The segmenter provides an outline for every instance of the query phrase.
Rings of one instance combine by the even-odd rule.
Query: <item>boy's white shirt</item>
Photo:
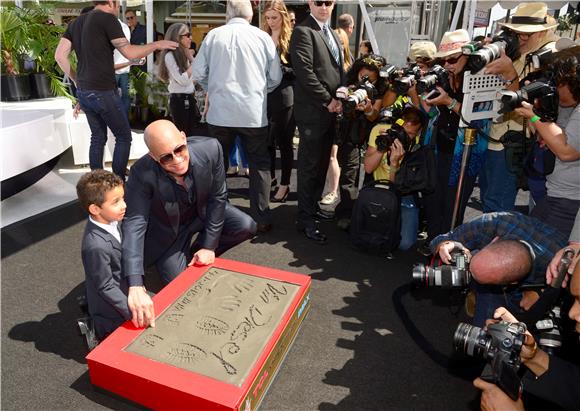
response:
[[[111,222],[108,224],[104,224],[96,221],[90,216],[89,215],[89,220],[93,223],[99,227],[100,227],[112,235],[121,243],[121,239],[120,232],[118,228],[118,222],[116,221]]]

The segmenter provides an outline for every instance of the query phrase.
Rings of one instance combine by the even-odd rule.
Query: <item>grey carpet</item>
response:
[[[352,249],[344,232],[339,230],[334,223],[324,223],[322,227],[329,234],[330,242],[325,246],[314,245],[294,229],[296,203],[294,193],[287,202],[273,208],[275,225],[273,230],[231,250],[222,257],[312,276],[312,309],[278,375],[262,403],[261,410],[457,410],[478,409],[477,393],[470,385],[479,365],[453,359],[452,336],[458,322],[467,320],[462,310],[456,309],[461,301],[459,297],[440,290],[430,291],[410,289],[409,282],[413,263],[425,259],[414,251],[397,254],[394,261],[363,254]],[[77,334],[75,320],[79,315],[76,299],[82,293],[83,273],[80,257],[80,241],[85,222],[77,204],[73,203],[6,228],[2,232],[2,395],[1,406],[3,410],[84,410],[101,409],[132,410],[140,407],[92,387],[88,378],[83,341]],[[233,203],[247,210],[247,178],[228,178]]]

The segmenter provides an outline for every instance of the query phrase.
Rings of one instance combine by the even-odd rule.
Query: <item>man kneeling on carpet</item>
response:
[[[123,226],[122,262],[123,274],[129,285],[128,304],[135,327],[154,326],[155,315],[152,301],[143,286],[144,267],[154,263],[165,284],[170,282],[190,265],[207,265],[213,263],[215,256],[254,236],[256,232],[256,223],[251,217],[231,205],[227,199],[222,148],[216,139],[205,137],[187,137],[168,120],[159,120],[152,123],[145,129],[144,137],[149,153],[140,159],[132,166],[126,186],[127,213]],[[198,235],[192,245],[194,234]]]

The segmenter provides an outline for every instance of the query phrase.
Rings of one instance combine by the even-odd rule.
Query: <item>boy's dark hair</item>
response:
[[[123,186],[123,180],[118,176],[108,171],[100,169],[97,169],[83,175],[79,180],[76,186],[77,194],[81,207],[89,214],[89,206],[93,204],[100,206],[103,204],[106,192],[111,190],[119,186]]]
[[[420,124],[422,129],[426,126],[426,118],[422,111],[417,108],[413,106],[408,106],[402,111],[401,118],[406,122],[416,124]]]

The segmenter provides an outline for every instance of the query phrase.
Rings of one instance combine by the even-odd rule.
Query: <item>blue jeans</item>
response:
[[[492,319],[496,309],[503,306],[509,310],[517,318],[522,311],[519,305],[522,295],[521,291],[517,290],[506,292],[503,291],[502,286],[494,285],[481,285],[472,280],[472,286],[476,293],[476,301],[475,314],[472,323],[474,326],[483,327],[487,319]]]
[[[121,101],[115,90],[79,90],[77,92],[77,96],[82,109],[86,115],[91,131],[91,142],[89,152],[90,169],[103,169],[103,164],[104,148],[107,141],[107,127],[111,129],[116,139],[112,167],[114,173],[124,179],[129,156],[132,137],[130,126]]]
[[[481,200],[483,204],[483,213],[506,211],[513,211],[515,206],[515,201],[517,193],[517,176],[508,170],[504,151],[495,151],[487,149],[485,163],[480,173],[480,178]]]
[[[401,209],[401,232],[400,230],[401,240],[399,245],[399,249],[404,251],[410,249],[416,243],[419,220],[419,210],[415,203],[413,195],[409,195],[401,198],[400,211]]]
[[[233,167],[237,167],[239,165],[238,158],[238,154],[243,168],[248,168],[248,162],[247,157],[242,145],[240,137],[236,136],[235,140],[235,144],[233,145],[229,155],[229,166]]]
[[[121,99],[125,112],[128,116],[130,106],[129,85],[129,73],[124,73],[122,74],[116,74],[116,84],[117,88],[121,90]]]

